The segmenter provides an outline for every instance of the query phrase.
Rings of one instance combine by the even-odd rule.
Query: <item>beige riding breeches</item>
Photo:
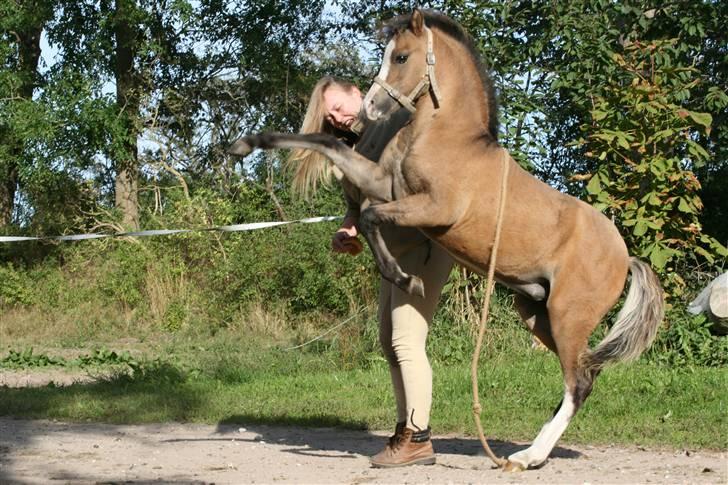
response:
[[[441,248],[434,243],[427,241],[400,255],[397,260],[402,269],[407,273],[419,276],[423,280],[426,298],[407,294],[384,279],[381,280],[379,299],[380,340],[384,354],[389,363],[397,409],[397,422],[406,422],[409,428],[415,430],[428,428],[432,399],[432,373],[425,347],[428,330],[440,298],[441,291],[448,278],[453,262],[452,258]]]

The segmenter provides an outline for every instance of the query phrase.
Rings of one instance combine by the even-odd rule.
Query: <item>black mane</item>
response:
[[[498,108],[494,85],[471,36],[455,21],[441,13],[430,10],[419,10],[423,13],[426,26],[437,29],[463,45],[472,58],[481,79],[482,84],[488,100],[488,133],[495,142],[498,138]],[[380,32],[387,40],[391,39],[395,33],[405,30],[409,25],[412,14],[398,16],[389,20],[381,27]]]

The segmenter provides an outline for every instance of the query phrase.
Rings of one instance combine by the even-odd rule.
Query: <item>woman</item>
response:
[[[422,277],[427,297],[410,296],[382,278],[379,296],[379,334],[383,352],[388,360],[397,408],[397,423],[394,434],[382,451],[370,459],[374,467],[390,467],[435,463],[435,455],[430,439],[429,417],[432,399],[432,372],[425,350],[426,337],[443,287],[454,263],[445,251],[431,242],[416,229],[382,226],[382,234],[388,247],[404,271]],[[404,108],[384,122],[367,124],[366,116],[361,115],[362,93],[354,84],[325,76],[314,87],[301,130],[302,133],[326,132],[344,138],[354,145],[354,149],[371,160],[377,161],[387,143],[409,120],[409,114]],[[363,248],[358,239],[357,223],[360,212],[370,203],[320,153],[306,150],[295,150],[290,160],[295,172],[293,184],[296,191],[306,195],[333,174],[343,186],[348,208],[343,222],[332,238],[332,249],[338,253],[358,254]]]

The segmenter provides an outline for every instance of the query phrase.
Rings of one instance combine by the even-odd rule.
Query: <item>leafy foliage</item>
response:
[[[26,349],[19,351],[11,349],[6,357],[0,359],[0,368],[11,369],[25,369],[43,367],[69,367],[86,369],[112,365],[123,365],[127,366],[133,370],[139,368],[140,364],[127,351],[119,353],[103,348],[97,349],[91,353],[82,355],[72,359],[50,356],[45,353],[34,353],[33,347],[27,347]]]
[[[25,272],[16,270],[11,266],[6,267],[0,266],[0,306],[9,307],[16,305],[32,305],[35,301],[34,294],[30,287],[31,285],[31,280]]]
[[[654,268],[663,273],[674,269],[674,261],[684,259],[691,250],[711,264],[728,256],[728,250],[715,239],[702,233],[698,215],[703,207],[698,192],[700,184],[691,168],[704,166],[710,156],[695,140],[695,131],[710,133],[712,118],[710,114],[691,111],[681,106],[680,100],[690,96],[690,89],[698,84],[694,68],[674,68],[671,62],[675,54],[673,40],[644,45],[637,43],[627,46],[624,54],[613,54],[612,59],[619,69],[614,71],[612,84],[604,87],[600,93],[592,96],[591,123],[582,125],[585,136],[578,143],[587,149],[585,155],[597,160],[597,167],[586,186],[589,200],[599,209],[612,215],[620,227],[629,247],[640,256],[649,258]],[[686,283],[676,272],[670,272],[666,278],[671,290],[678,295]]]
[[[723,367],[728,365],[728,336],[715,336],[710,331],[710,323],[704,314],[695,316],[673,312],[668,314],[669,325],[658,334],[658,338],[648,353],[648,358],[652,361],[662,364],[675,367],[696,366],[708,366]]]
[[[10,350],[8,356],[7,356],[0,360],[0,368],[17,369],[21,369],[56,366],[61,366],[65,364],[65,359],[54,357],[50,357],[45,354],[34,354],[32,346],[26,349],[21,351]]]

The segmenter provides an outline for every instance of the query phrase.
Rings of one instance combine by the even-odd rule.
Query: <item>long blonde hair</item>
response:
[[[316,191],[319,183],[329,183],[332,173],[332,166],[324,155],[312,150],[302,149],[293,149],[288,159],[287,165],[289,170],[294,173],[292,183],[293,191],[306,198]],[[323,98],[324,92],[331,86],[337,86],[347,91],[354,89],[357,85],[329,76],[325,76],[316,83],[310,97],[303,123],[299,132],[304,134],[313,133],[326,133],[334,135],[341,135],[340,131],[335,129],[331,124],[326,121],[326,111]]]

